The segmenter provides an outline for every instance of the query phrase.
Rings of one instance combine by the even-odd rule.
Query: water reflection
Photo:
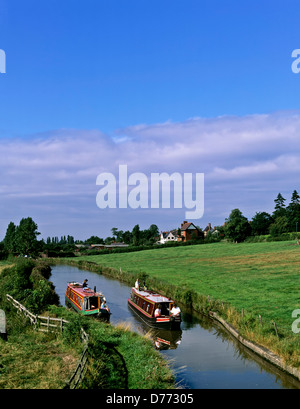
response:
[[[228,388],[259,389],[300,388],[300,383],[292,377],[284,373],[243,346],[222,327],[210,319],[193,313],[180,305],[182,312],[181,331],[174,331],[152,330],[144,323],[129,309],[127,301],[130,295],[131,288],[127,285],[115,280],[90,272],[67,266],[53,266],[51,281],[55,286],[63,306],[67,281],[81,281],[87,277],[91,286],[96,285],[98,289],[104,293],[109,307],[112,313],[110,322],[113,326],[121,322],[131,326],[133,330],[143,334],[147,334],[152,339],[155,346],[169,362],[175,373],[177,383],[180,387],[193,389],[212,388],[224,389]]]
[[[182,330],[168,330],[155,328],[151,328],[136,314],[128,307],[129,312],[132,316],[133,319],[139,321],[139,332],[144,335],[148,334],[147,335],[153,342],[156,349],[160,350],[175,349],[181,344],[182,334]]]

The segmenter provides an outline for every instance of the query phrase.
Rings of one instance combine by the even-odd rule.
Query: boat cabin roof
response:
[[[98,297],[103,295],[103,294],[99,292],[95,292],[95,291],[88,287],[83,287],[81,283],[73,282],[69,282],[68,285],[70,287],[78,294],[84,297],[91,297],[95,296]]]
[[[153,291],[145,290],[147,291],[142,290],[138,290],[134,288],[132,288],[133,292],[142,297],[146,299],[155,303],[166,303],[174,302],[174,301]]]

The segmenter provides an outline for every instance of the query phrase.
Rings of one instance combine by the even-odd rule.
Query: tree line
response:
[[[243,241],[250,236],[254,236],[269,235],[273,238],[277,238],[286,233],[293,232],[298,233],[298,225],[300,229],[300,197],[297,191],[294,190],[291,197],[290,203],[286,206],[286,199],[279,193],[274,201],[275,205],[272,215],[266,212],[257,212],[250,222],[248,220],[239,209],[234,209],[226,220],[223,228],[225,236],[228,238],[238,242]]]
[[[22,218],[19,225],[15,225],[12,221],[8,225],[4,239],[0,244],[0,259],[10,254],[28,256],[35,256],[43,252],[50,256],[55,256],[59,253],[65,256],[72,255],[76,248],[76,244],[82,244],[86,245],[97,244],[110,244],[113,242],[120,242],[134,246],[147,245],[153,245],[159,235],[159,231],[157,225],[152,224],[149,229],[141,230],[138,224],[133,227],[132,231],[124,231],[114,227],[111,230],[112,235],[105,238],[101,238],[93,235],[84,241],[80,240],[75,240],[73,236],[69,235],[49,237],[45,241],[44,239],[38,240],[40,233],[36,224],[31,217]]]
[[[84,241],[76,241],[77,244],[99,244],[108,245],[115,242],[120,243],[124,243],[130,245],[136,246],[145,245],[151,245],[155,243],[158,239],[159,235],[159,230],[157,225],[153,224],[147,229],[141,230],[139,224],[138,224],[133,227],[132,231],[126,230],[127,231],[119,230],[115,226],[111,230],[112,235],[105,238],[101,238],[98,236],[92,236]]]
[[[0,257],[4,259],[7,254],[30,255],[35,256],[42,252],[50,253],[61,252],[67,253],[75,251],[77,244],[110,244],[113,242],[120,242],[134,246],[152,245],[157,242],[159,235],[159,230],[157,225],[153,224],[147,229],[141,231],[139,224],[135,225],[131,231],[128,230],[124,231],[114,227],[111,230],[112,235],[105,238],[97,236],[92,236],[84,241],[80,240],[75,240],[73,236],[49,237],[45,240],[38,240],[39,233],[37,225],[30,216],[22,219],[18,226],[11,222],[8,225],[4,239],[0,244]],[[293,232],[298,233],[298,227],[300,230],[300,197],[297,191],[294,189],[288,206],[285,199],[280,192],[274,201],[275,205],[273,213],[270,214],[264,211],[256,213],[250,222],[239,209],[232,210],[228,218],[226,218],[223,226],[216,227],[219,237],[223,237],[238,242],[244,241],[250,236],[256,236],[269,235],[273,238],[279,237],[286,233]],[[197,228],[203,233],[200,227]]]

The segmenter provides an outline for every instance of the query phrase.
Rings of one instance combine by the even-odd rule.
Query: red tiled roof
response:
[[[182,224],[180,229],[183,230],[185,230],[188,229],[192,224],[196,230],[197,229],[195,225],[191,222],[186,223]]]

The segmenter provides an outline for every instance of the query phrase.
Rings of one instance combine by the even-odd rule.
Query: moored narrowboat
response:
[[[105,297],[101,292],[97,292],[95,288],[93,291],[90,287],[83,287],[83,285],[77,282],[68,282],[67,286],[65,298],[65,302],[66,306],[73,307],[75,310],[83,315],[89,315],[97,317],[102,319],[109,320],[111,314],[108,307],[104,308],[105,301]]]
[[[146,323],[151,327],[156,328],[171,330],[176,330],[180,329],[181,319],[181,314],[174,316],[170,313],[174,305],[174,301],[157,293],[153,291],[145,290],[141,290],[134,288],[132,288],[131,296],[128,300],[128,304],[131,309]],[[156,316],[156,312],[159,308],[160,312],[160,316]]]

